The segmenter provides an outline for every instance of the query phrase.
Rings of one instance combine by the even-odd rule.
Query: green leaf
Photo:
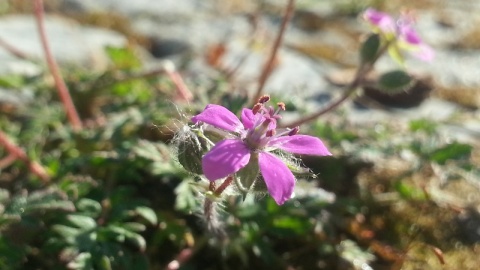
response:
[[[407,90],[413,85],[414,81],[410,75],[403,71],[400,70],[396,70],[385,73],[381,75],[378,81],[378,86],[379,90],[389,94],[394,94],[403,91]]]
[[[99,263],[100,267],[101,270],[112,270],[111,262],[109,258],[107,256],[103,255],[101,258]]]
[[[141,63],[137,56],[135,55],[134,51],[128,48],[123,48],[108,46],[105,50],[107,54],[115,66],[120,69],[130,69],[140,67]]]
[[[89,216],[95,218],[101,213],[102,207],[100,203],[94,200],[87,198],[82,198],[76,203],[77,209],[81,213]]]
[[[116,225],[111,225],[107,228],[119,235],[116,236],[117,241],[122,242],[127,241],[131,243],[137,247],[141,252],[145,251],[146,247],[146,243],[145,239],[141,235]]]
[[[59,191],[52,188],[47,189],[35,191],[30,194],[27,199],[27,204],[24,211],[30,212],[28,211],[49,210],[59,210],[71,212],[75,211],[75,207],[73,203],[65,198],[65,194],[64,194]]]
[[[273,230],[277,233],[281,234],[289,234],[293,233],[299,235],[306,232],[310,226],[308,221],[307,219],[303,219],[296,217],[281,217],[273,220],[273,224],[274,226]]]
[[[360,54],[362,63],[372,63],[377,59],[377,55],[380,47],[380,36],[377,34],[371,34],[363,43],[360,50]]]
[[[72,261],[67,265],[69,269],[84,270],[89,270],[93,269],[92,257],[91,253],[87,252],[83,252],[79,254],[78,254],[73,261]]]
[[[20,88],[25,85],[25,82],[24,77],[23,77],[19,75],[9,74],[8,76],[0,77],[0,87],[9,88]]]
[[[407,184],[401,181],[397,181],[394,186],[397,192],[405,199],[412,199],[421,200],[425,199],[425,195],[423,191],[420,189],[413,186]]]
[[[75,237],[81,233],[82,232],[80,229],[67,226],[59,224],[52,226],[52,231],[56,232],[57,233],[64,238]]]
[[[442,165],[446,163],[449,160],[456,160],[466,158],[468,158],[471,154],[473,148],[471,145],[454,142],[436,150],[432,153],[430,155],[430,160]]]
[[[438,125],[437,123],[431,120],[427,119],[418,119],[416,120],[412,120],[409,124],[409,129],[414,132],[421,131],[423,131],[427,133],[428,134],[432,134],[435,132]]]
[[[87,216],[77,215],[68,215],[67,218],[67,220],[75,226],[82,229],[87,230],[94,229],[97,225],[96,221],[92,218]]]
[[[198,201],[195,188],[194,186],[194,182],[186,179],[184,179],[175,189],[176,198],[175,203],[175,209],[185,211],[187,212],[192,210],[198,207],[199,204]]]
[[[156,225],[158,221],[157,219],[157,215],[156,214],[151,208],[142,206],[139,206],[135,208],[134,212],[138,215],[142,217],[151,224],[154,225]]]
[[[361,249],[356,242],[347,239],[342,241],[336,248],[338,253],[341,258],[348,262],[352,265],[352,269],[356,269],[373,270],[373,268],[368,265],[370,262],[375,260],[375,256],[369,252]]]
[[[127,222],[122,224],[125,229],[135,232],[142,232],[146,230],[146,226],[143,224],[136,222]]]

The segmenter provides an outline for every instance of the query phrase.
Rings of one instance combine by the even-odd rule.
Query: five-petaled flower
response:
[[[399,47],[411,52],[416,57],[424,61],[431,61],[434,57],[434,52],[432,48],[423,42],[414,27],[414,20],[412,14],[404,13],[396,20],[386,13],[370,8],[363,13],[363,18],[373,26],[376,32],[381,32],[388,41],[396,40]]]
[[[230,132],[233,136],[218,142],[202,159],[202,166],[204,174],[211,182],[236,173],[247,165],[253,156],[258,162],[259,168],[269,193],[279,205],[291,198],[295,183],[295,177],[281,158],[271,152],[278,149],[291,153],[322,156],[332,155],[320,139],[306,135],[298,135],[298,128],[281,130],[276,128],[277,119],[280,119],[279,111],[285,108],[283,103],[278,103],[278,110],[264,105],[270,98],[264,95],[252,109],[243,108],[241,121],[231,112],[223,106],[210,104],[199,114],[193,117],[192,121],[196,124],[202,122],[223,130]]]

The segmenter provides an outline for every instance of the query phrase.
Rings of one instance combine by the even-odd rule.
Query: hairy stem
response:
[[[254,104],[262,95],[265,84],[273,69],[278,50],[282,42],[285,31],[288,24],[293,14],[295,5],[295,0],[288,0],[288,2],[279,31],[274,43],[268,60],[265,65],[259,78],[258,87],[255,95],[253,99],[252,99]]]
[[[223,191],[233,182],[233,177],[234,176],[230,175],[224,181],[214,192],[214,193],[216,196],[220,196]]]
[[[82,129],[82,123],[79,117],[72,100],[68,89],[61,75],[57,64],[51,52],[45,30],[44,23],[44,15],[43,0],[34,0],[35,10],[35,16],[40,37],[46,60],[50,70],[55,82],[56,88],[67,115],[69,121],[75,131],[78,131]]]

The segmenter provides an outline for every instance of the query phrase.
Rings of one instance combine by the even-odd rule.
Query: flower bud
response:
[[[203,174],[202,165],[202,160],[203,152],[207,150],[206,143],[203,138],[198,137],[194,132],[189,130],[184,133],[178,141],[178,150],[177,157],[180,164],[188,171],[195,174]]]

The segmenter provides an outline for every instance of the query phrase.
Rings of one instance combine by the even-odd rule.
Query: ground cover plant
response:
[[[387,14],[372,7],[354,11],[367,30],[358,39],[358,62],[355,71],[337,99],[315,109],[307,108],[303,102],[293,103],[287,95],[268,95],[265,83],[275,69],[285,31],[295,11],[295,1],[289,0],[279,16],[281,21],[271,43],[253,93],[231,91],[236,68],[221,66],[225,48],[215,43],[205,55],[210,66],[217,71],[204,81],[196,81],[171,62],[163,62],[160,68],[148,71],[133,47],[106,47],[110,67],[101,73],[76,67],[58,67],[51,54],[43,23],[44,9],[42,0],[34,0],[31,12],[35,15],[46,61],[29,58],[5,40],[0,44],[19,57],[44,65],[43,73],[35,76],[1,76],[0,86],[12,92],[25,88],[32,89],[33,99],[21,105],[0,102],[0,269],[475,269],[478,264],[480,218],[473,204],[463,204],[446,195],[449,188],[457,189],[472,197],[478,196],[479,162],[478,145],[447,139],[439,127],[442,123],[420,118],[409,121],[406,125],[394,123],[360,124],[351,122],[342,107],[345,103],[367,96],[369,87],[395,100],[396,95],[416,91],[423,82],[410,73],[405,58],[411,55],[419,61],[435,61],[435,53],[416,30],[412,13]],[[390,56],[397,64],[396,68],[370,79],[378,60]],[[295,116],[290,122],[282,118],[284,112]],[[447,121],[462,121],[460,115]]]

